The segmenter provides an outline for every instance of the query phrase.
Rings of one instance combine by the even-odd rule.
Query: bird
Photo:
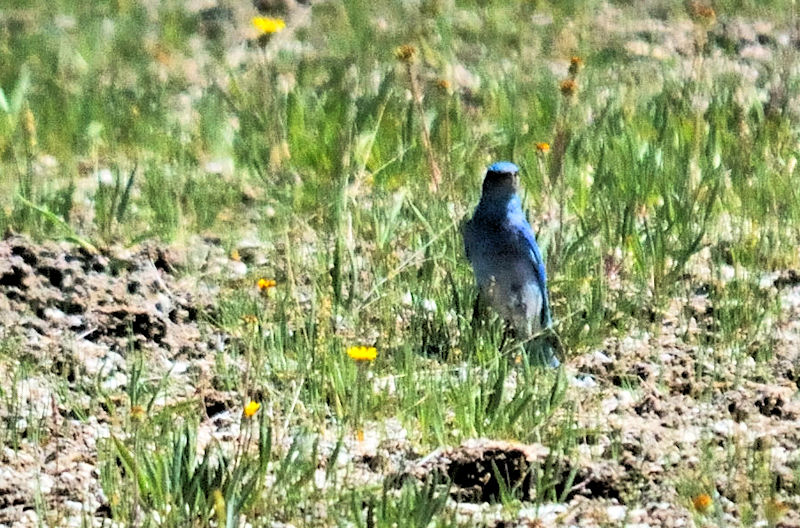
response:
[[[530,352],[534,361],[554,368],[560,365],[551,336],[544,334],[552,329],[552,322],[545,265],[533,231],[523,211],[520,196],[519,168],[513,162],[501,161],[489,166],[483,181],[481,197],[472,217],[463,226],[464,251],[471,264],[479,291],[478,303],[488,303],[505,321],[514,336],[525,343],[525,350]]]

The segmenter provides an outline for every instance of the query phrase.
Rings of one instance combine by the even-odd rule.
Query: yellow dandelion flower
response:
[[[449,93],[451,89],[451,84],[448,80],[444,79],[441,79],[437,81],[436,85],[439,90],[445,93]]]
[[[130,412],[130,416],[131,420],[138,422],[143,421],[146,415],[146,411],[143,407],[139,405],[131,406]]]
[[[694,507],[697,511],[702,513],[707,511],[711,506],[713,502],[709,494],[704,493],[696,496],[692,498],[692,503]]]
[[[270,290],[272,288],[276,287],[276,281],[271,279],[260,278],[257,283],[258,289],[263,292]]]
[[[574,95],[577,90],[578,85],[576,81],[572,79],[566,79],[560,82],[560,90],[562,94],[566,97]]]
[[[373,361],[377,355],[377,351],[375,347],[359,346],[352,346],[347,349],[347,353],[349,357],[355,361]]]
[[[231,252],[230,257],[230,259],[236,261],[240,261],[241,259],[239,252],[237,249],[233,249]]]
[[[546,142],[539,142],[535,144],[535,145],[537,152],[542,153],[548,153],[550,150],[550,144]]]
[[[365,437],[363,429],[358,429],[356,432],[356,437],[358,442],[363,442]]]
[[[270,34],[278,32],[282,30],[286,27],[285,21],[279,18],[261,17],[253,17],[252,22],[253,26],[263,34]]]
[[[262,404],[252,400],[244,407],[243,412],[245,417],[250,418],[256,414],[260,408]]]
[[[417,51],[415,47],[411,45],[401,45],[395,50],[395,54],[398,59],[403,62],[409,63],[413,61]]]

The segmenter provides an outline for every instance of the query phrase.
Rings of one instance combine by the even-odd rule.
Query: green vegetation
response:
[[[202,11],[178,1],[153,2],[60,0],[23,6],[5,0],[0,7],[0,230],[74,241],[90,251],[154,239],[177,246],[191,245],[195,235],[216,235],[229,250],[245,237],[270,242],[264,265],[251,266],[242,282],[210,277],[223,286],[218,308],[203,323],[234,336],[214,357],[214,389],[235,394],[238,406],[255,399],[263,404],[259,415],[241,418],[237,438],[198,444],[199,402],[168,400],[170,379],[143,358],[128,357],[132,372],[126,394],[108,395],[92,379],[81,380],[91,402],[70,403],[83,421],[101,407],[116,419],[112,436],[98,443],[98,468],[112,519],[125,526],[269,526],[272,521],[370,526],[448,526],[465,522],[446,506],[447,482],[360,483],[336,457],[361,436],[387,438],[398,427],[420,452],[478,437],[543,443],[556,455],[571,456],[596,433],[576,425],[581,401],[571,394],[566,371],[541,371],[503,340],[500,321],[472,325],[474,288],[458,225],[477,201],[483,171],[490,160],[510,159],[522,167],[527,206],[548,262],[556,324],[568,362],[627,335],[660,334],[666,313],[704,287],[714,322],[691,334],[688,320],[702,315],[680,310],[673,331],[699,355],[695,367],[719,381],[735,370],[737,387],[773,358],[772,334],[781,313],[780,300],[759,288],[761,274],[798,266],[800,203],[795,166],[800,155],[799,84],[797,48],[781,48],[769,62],[738,63],[736,45],[725,47],[714,25],[735,16],[775,18],[794,9],[794,2],[718,2],[716,20],[708,22],[678,1],[653,2],[646,10],[626,2],[527,1],[315,2],[287,17],[286,30],[258,38],[248,5]],[[758,503],[775,494],[768,461],[709,450],[699,466],[676,477],[683,500],[708,491],[717,464],[753,479],[740,498],[749,505],[742,522],[753,525],[765,516]],[[610,11],[631,24],[645,16],[688,24],[686,51],[660,59],[633,54],[624,44],[646,32],[605,30],[597,13]],[[37,365],[14,362],[19,344],[10,338],[1,340],[0,407],[20,416],[15,385]],[[17,420],[0,426],[0,441],[13,448],[46,431],[31,418],[24,435]],[[356,363],[345,352],[352,345],[376,346],[376,360]],[[501,501],[509,512],[520,506],[520,492],[509,488]],[[255,297],[252,291],[260,276],[278,282]],[[710,385],[696,390],[697,401],[710,401],[716,390]],[[561,499],[547,484],[535,501]],[[760,74],[755,81],[740,71],[742,63]],[[441,183],[432,190],[433,171],[441,171]],[[623,382],[635,392],[639,379]]]

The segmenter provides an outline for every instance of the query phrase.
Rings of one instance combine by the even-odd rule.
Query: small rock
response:
[[[63,504],[65,508],[75,514],[80,514],[83,510],[83,503],[75,501],[70,500],[66,500]]]
[[[623,520],[626,516],[627,511],[627,507],[623,505],[613,505],[608,507],[607,507],[606,511],[609,521],[614,522],[618,522]]]
[[[605,364],[613,362],[613,360],[601,350],[597,350],[592,353],[592,359],[598,363]]]
[[[617,398],[613,396],[609,396],[603,400],[600,405],[602,412],[606,414],[610,414],[616,410],[619,406],[619,402]]]
[[[44,317],[54,323],[62,323],[65,321],[66,317],[65,313],[57,308],[48,307],[44,311]]]
[[[38,478],[38,482],[33,482],[33,484],[41,493],[46,495],[51,493],[55,484],[55,480],[52,476],[45,473],[41,473]]]
[[[162,314],[168,314],[172,311],[173,304],[171,300],[165,293],[160,293],[156,296],[155,309]]]
[[[230,261],[227,266],[228,276],[232,279],[236,279],[244,277],[247,273],[247,266],[244,262],[238,261]]]
[[[593,388],[599,386],[591,374],[577,374],[576,376],[569,378],[570,385],[577,387],[586,389]]]
[[[128,384],[128,379],[127,375],[121,372],[117,372],[110,377],[105,380],[101,383],[101,387],[106,391],[112,392],[117,390],[124,386]]]

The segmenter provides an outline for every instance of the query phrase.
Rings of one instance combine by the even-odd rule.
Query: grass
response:
[[[538,370],[501,343],[502,327],[496,319],[477,330],[471,321],[474,286],[463,255],[459,224],[478,198],[481,174],[489,160],[510,159],[522,167],[526,201],[548,261],[556,325],[569,359],[594,351],[609,339],[642,332],[658,332],[673,299],[689,299],[698,286],[707,288],[714,321],[699,337],[686,337],[686,344],[710,351],[702,365],[722,374],[734,363],[740,384],[749,374],[749,358],[762,365],[773,357],[772,330],[782,308],[777,298],[766,298],[758,285],[760,274],[796,266],[800,206],[796,190],[798,77],[775,61],[762,62],[756,83],[722,66],[703,21],[693,22],[694,56],[630,57],[618,32],[605,43],[597,35],[598,2],[419,2],[321,2],[289,23],[286,32],[257,39],[243,10],[198,12],[176,0],[152,4],[117,1],[85,4],[62,0],[0,10],[0,229],[71,240],[90,250],[151,239],[184,246],[196,235],[216,235],[231,249],[244,237],[270,242],[267,264],[250,268],[244,283],[222,281],[222,297],[206,323],[234,336],[214,360],[214,389],[235,393],[238,403],[263,402],[257,425],[240,418],[237,438],[198,449],[195,404],[170,402],[171,381],[134,357],[126,394],[115,410],[123,422],[98,450],[100,477],[114,520],[123,525],[268,525],[270,519],[303,523],[326,515],[330,523],[364,526],[452,526],[457,518],[445,508],[445,483],[407,484],[398,490],[357,482],[333,455],[363,433],[385,435],[387,424],[398,423],[415,447],[424,451],[479,436],[541,443],[570,456],[581,442],[565,373]],[[45,367],[13,361],[11,338],[0,335],[4,368],[0,399],[14,417],[22,412],[16,387],[29,370]],[[715,3],[720,21],[735,16],[778,18],[793,1]],[[682,2],[649,3],[650,16],[690,21]],[[370,364],[355,364],[344,354],[348,345],[377,346],[378,358]],[[0,429],[4,443],[17,449],[24,438],[13,420]],[[761,495],[770,475],[754,462],[746,468]],[[261,276],[276,278],[277,288],[253,297],[251,285]],[[643,15],[625,3],[613,4],[632,25]],[[586,66],[567,74],[568,60],[579,54]],[[574,94],[559,84],[568,76],[578,84]],[[91,405],[121,400],[97,393]],[[755,510],[743,516],[753,523],[764,516]],[[531,24],[532,16],[552,19],[545,25]],[[320,478],[319,460],[329,464]],[[307,513],[321,506],[327,515]]]

